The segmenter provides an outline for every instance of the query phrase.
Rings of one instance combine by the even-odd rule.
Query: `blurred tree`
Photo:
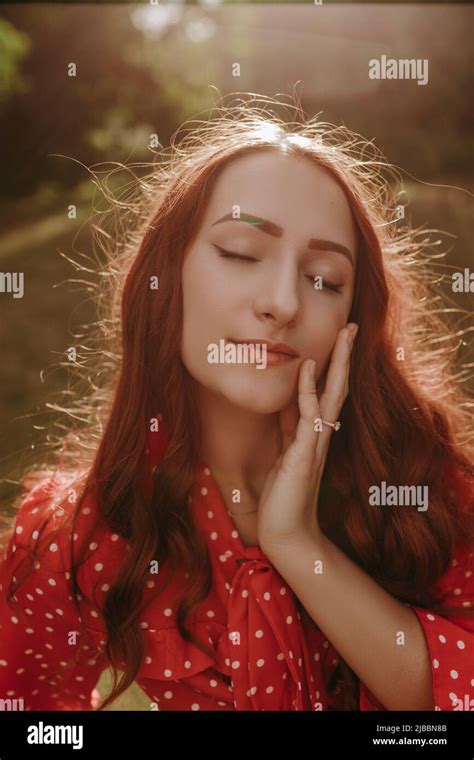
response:
[[[17,29],[10,23],[6,20],[0,18],[0,104],[8,99],[13,93],[18,92],[22,93],[28,91],[28,83],[26,79],[20,71],[20,65],[32,46],[28,36]]]

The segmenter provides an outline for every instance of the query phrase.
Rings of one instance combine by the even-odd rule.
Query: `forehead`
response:
[[[355,254],[357,241],[355,220],[344,192],[328,170],[315,164],[303,157],[264,151],[239,157],[225,166],[219,175],[212,191],[203,220],[203,229],[207,230],[217,219],[233,210],[235,206],[239,206],[241,213],[250,213],[280,225],[284,230],[284,235],[296,240],[318,237],[336,241],[348,247]]]

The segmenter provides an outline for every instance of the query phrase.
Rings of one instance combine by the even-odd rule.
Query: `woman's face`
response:
[[[347,323],[353,297],[356,260],[356,228],[349,205],[341,188],[327,171],[300,157],[263,152],[240,157],[223,169],[215,185],[199,231],[186,253],[182,274],[183,306],[182,360],[188,371],[199,385],[245,410],[268,414],[280,411],[296,398],[299,366],[307,358],[315,359],[317,380],[323,375],[339,330]],[[264,347],[263,341],[286,343],[298,355],[285,358],[270,352],[270,346]],[[236,254],[245,258],[229,258],[225,252]],[[254,356],[249,345],[258,342]]]

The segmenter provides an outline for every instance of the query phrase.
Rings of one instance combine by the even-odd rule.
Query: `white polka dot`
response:
[[[200,709],[200,705],[198,703],[194,703],[191,705],[191,709],[195,711],[199,710]]]
[[[439,661],[436,659],[434,659],[433,662],[433,666],[435,669],[439,668]]]
[[[16,529],[16,534],[21,534],[23,531],[23,527],[21,526],[17,526]]]
[[[164,671],[164,675],[167,677],[171,677],[172,673],[173,672],[169,669],[167,669]]]
[[[460,595],[462,592],[463,591],[459,588],[455,588],[457,589],[454,589],[454,594],[456,595]]]
[[[53,578],[49,578],[51,579],[48,579],[48,584],[52,586],[56,586],[57,585],[55,580]]]
[[[151,664],[152,660],[153,659],[149,656],[145,657],[145,663],[147,664]]]
[[[32,538],[36,540],[39,536],[39,531],[36,530],[32,532]]]
[[[12,615],[11,620],[14,624],[18,624],[19,621],[17,617],[13,616]]]
[[[293,621],[293,617],[291,616],[287,616],[286,621],[287,624],[291,624]]]
[[[258,666],[256,667],[261,667],[265,664],[265,660],[261,658],[262,659],[257,660],[256,665]]]
[[[277,660],[281,661],[285,659],[285,657],[283,653],[281,651],[277,656]]]
[[[287,591],[287,588],[283,586],[283,587],[280,588],[280,593],[281,595],[285,595]]]
[[[209,476],[211,473],[209,468],[207,467],[204,468],[204,473]]]
[[[167,699],[171,699],[173,695],[174,694],[170,691],[166,691],[165,693],[164,691],[164,697]]]
[[[259,638],[263,637],[263,631],[260,629],[256,631],[255,634],[256,637]]]
[[[265,592],[263,595],[264,599],[268,601],[269,600],[271,599],[271,594],[269,592]]]
[[[89,507],[86,507],[82,509],[82,513],[87,515],[88,514],[92,511],[91,510]]]
[[[438,637],[440,642],[442,643],[446,643],[446,639],[444,635],[440,634]]]
[[[119,535],[115,533],[113,534],[110,535],[111,540],[115,542],[116,541],[119,539]]]
[[[206,496],[208,493],[208,489],[206,487],[202,487],[200,491],[200,493],[204,496]]]
[[[274,689],[273,690],[273,686],[268,686],[266,689],[266,693],[270,694],[271,693],[272,693]]]
[[[240,666],[240,662],[236,660],[232,662],[232,668],[235,669],[239,668]]]
[[[184,663],[184,667],[188,669],[191,668],[191,662],[188,660],[187,659]]]
[[[52,552],[56,552],[58,549],[58,545],[56,543],[52,543],[49,547],[50,551]]]
[[[164,610],[164,615],[167,616],[171,616],[173,612],[171,608],[167,608],[165,609]]]
[[[210,534],[210,537],[212,540],[216,540],[218,536],[217,531],[216,533],[215,531]]]
[[[231,533],[232,538],[237,539],[239,536],[238,531],[234,530]]]
[[[103,569],[103,564],[101,563],[97,563],[95,566],[95,570],[99,572],[100,571]]]
[[[58,615],[62,615],[64,614],[62,609],[57,608],[56,610],[55,610]]]
[[[456,694],[452,692],[449,693],[449,698],[454,702],[456,702],[458,698]]]
[[[431,614],[427,614],[427,616],[426,616],[428,620],[433,621],[435,620],[435,617]]]
[[[248,597],[249,593],[249,591],[245,589],[242,592],[242,597],[244,598]]]
[[[211,519],[212,519],[214,515],[212,511],[208,511],[207,514],[208,518]]]
[[[453,679],[457,679],[459,674],[458,673],[456,670],[452,670],[450,671],[450,675]]]
[[[110,588],[108,584],[104,584],[101,586],[101,590],[104,592],[107,592],[109,589]]]
[[[457,645],[459,649],[463,649],[465,648],[465,644],[464,641],[460,640],[458,640],[457,643]]]

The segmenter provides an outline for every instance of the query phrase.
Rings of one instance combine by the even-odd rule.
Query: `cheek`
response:
[[[207,362],[209,344],[218,342],[220,338],[225,336],[225,321],[229,313],[229,302],[224,296],[221,289],[212,284],[214,280],[200,268],[189,266],[183,271],[182,286],[183,312],[181,352],[183,362],[190,373],[196,375],[206,373],[211,365]]]

